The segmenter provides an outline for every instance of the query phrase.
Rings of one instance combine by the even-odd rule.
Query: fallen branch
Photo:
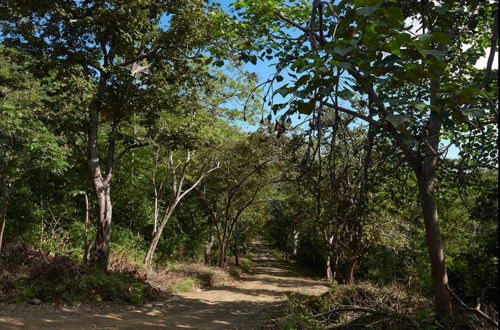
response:
[[[494,319],[482,311],[480,309],[481,305],[478,301],[478,303],[476,307],[471,307],[464,303],[454,292],[448,285],[446,287],[452,295],[452,296],[456,298],[461,305],[466,309],[472,311],[485,319],[491,324],[498,328],[498,322],[494,320]]]
[[[371,308],[367,307],[347,306],[343,306],[336,308],[320,314],[313,315],[314,318],[319,317],[330,315],[334,313],[341,312],[364,312],[376,314],[385,314],[387,313]]]

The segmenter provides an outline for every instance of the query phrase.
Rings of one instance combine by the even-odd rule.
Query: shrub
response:
[[[172,292],[177,294],[182,293],[190,292],[194,291],[199,288],[200,284],[198,279],[194,277],[189,277],[181,280],[171,285],[170,288]]]
[[[80,264],[76,261],[67,257],[59,256],[54,257],[33,249],[27,243],[17,242],[6,246],[0,258],[0,268],[2,272],[0,276],[0,301],[22,302],[34,298],[47,302],[66,302],[70,303],[80,301],[114,301],[139,304],[159,298],[160,292],[151,287],[141,276],[139,272],[121,271],[106,271]]]

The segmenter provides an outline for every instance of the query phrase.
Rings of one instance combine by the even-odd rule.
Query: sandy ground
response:
[[[0,304],[0,329],[175,329],[179,328],[192,329],[259,329],[264,322],[276,314],[277,307],[287,292],[293,291],[311,295],[318,295],[328,290],[324,282],[317,281],[299,276],[282,261],[274,259],[267,244],[258,242],[254,244],[255,265],[250,273],[242,276],[241,280],[229,283],[223,287],[188,293],[174,297],[166,301],[140,306],[114,304],[80,305],[69,307],[60,307],[49,304],[29,305]]]

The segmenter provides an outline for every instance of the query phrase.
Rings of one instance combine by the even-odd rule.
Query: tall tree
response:
[[[236,1],[234,6],[240,15],[240,21],[233,24],[272,51],[262,56],[275,56],[278,63],[274,81],[292,81],[274,91],[289,99],[286,103],[274,105],[273,110],[278,111],[288,106],[289,111],[309,114],[318,106],[325,106],[372,124],[378,132],[390,138],[416,175],[430,261],[436,310],[442,317],[449,313],[451,305],[443,247],[436,204],[435,181],[439,160],[455,140],[454,131],[459,127],[495,125],[491,118],[497,116],[496,94],[491,87],[499,82],[491,77],[491,63],[482,71],[473,66],[486,49],[491,54],[496,52],[496,33],[494,21],[498,4],[485,1],[418,2],[398,1],[341,1],[336,4],[317,0],[293,2],[281,1]],[[348,106],[349,102],[364,102],[373,111],[359,111]]]

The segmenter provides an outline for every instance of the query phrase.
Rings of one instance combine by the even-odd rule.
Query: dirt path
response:
[[[113,304],[91,305],[83,305],[71,307],[60,307],[44,304],[38,306],[24,305],[23,306],[0,304],[0,329],[154,329],[158,328],[169,329],[181,328],[194,329],[258,329],[263,322],[271,317],[276,307],[287,292],[295,291],[311,295],[318,295],[328,290],[324,283],[299,276],[283,262],[273,258],[269,248],[265,243],[254,243],[255,265],[251,272],[243,276],[241,280],[230,283],[223,287],[188,293],[172,298],[167,301],[143,306],[134,306]]]

